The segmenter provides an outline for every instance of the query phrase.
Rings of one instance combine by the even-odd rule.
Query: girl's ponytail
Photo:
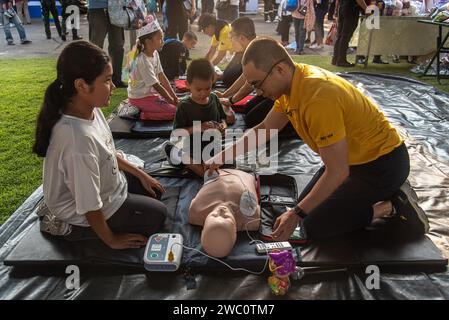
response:
[[[36,138],[33,148],[33,152],[42,157],[45,157],[50,141],[52,129],[57,122],[61,117],[62,113],[62,109],[65,105],[65,97],[64,99],[62,84],[59,79],[57,79],[49,85],[46,90],[42,107],[37,119]]]

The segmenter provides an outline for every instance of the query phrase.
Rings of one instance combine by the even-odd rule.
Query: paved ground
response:
[[[7,46],[3,30],[0,30],[0,58],[11,58],[40,57],[57,56],[67,42],[71,41],[71,33],[68,37],[68,40],[65,44],[58,36],[55,28],[52,24],[52,39],[48,40],[45,35],[43,21],[38,19],[33,19],[31,25],[24,25],[28,39],[32,40],[32,44],[26,45],[21,45],[15,28],[11,29],[16,45],[14,46]],[[280,41],[280,36],[276,34],[276,23],[265,23],[260,12],[256,15],[248,15],[254,20],[256,27],[256,31],[258,35],[270,36]],[[192,56],[201,56],[205,54],[210,42],[210,38],[201,33],[197,32],[197,26],[195,22],[191,29],[196,32],[199,37],[199,42],[196,48],[192,52]],[[88,24],[85,14],[81,18],[81,29],[79,34],[88,40]],[[327,46],[322,50],[316,51],[306,48],[305,50],[307,54],[325,55],[326,56],[330,55],[332,51],[332,47]],[[126,42],[125,49],[129,50],[129,32],[125,32]],[[294,31],[292,26],[290,32],[290,41],[294,40]],[[325,24],[326,31],[330,28],[330,24],[326,19]],[[107,39],[104,48],[107,48]]]

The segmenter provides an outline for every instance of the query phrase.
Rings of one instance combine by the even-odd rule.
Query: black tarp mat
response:
[[[414,267],[424,271],[446,266],[447,260],[441,257],[441,253],[427,237],[411,233],[402,219],[396,219],[382,225],[321,242],[313,242],[298,249],[298,265],[318,268],[329,267],[334,268],[359,267],[374,264],[380,266]],[[100,241],[85,241],[81,243],[72,243],[41,233],[37,219],[29,231],[6,258],[3,262],[9,266],[23,267],[76,265],[81,266],[117,266],[143,268],[143,254],[144,248],[127,250],[112,250]],[[161,180],[167,190],[162,200],[167,205],[168,217],[163,232],[181,233],[186,246],[200,250],[201,246],[200,242],[201,228],[188,224],[188,207],[201,186],[201,181],[197,179],[193,180],[172,178]],[[293,206],[298,195],[304,188],[311,176],[307,175],[298,176],[298,187],[293,176],[278,175],[260,176],[261,191],[262,225],[270,216],[269,235],[276,215],[286,211],[285,205]],[[253,270],[262,270],[266,262],[266,256],[257,254],[255,250],[255,244],[250,244],[250,239],[245,232],[240,232],[233,250],[222,261],[234,267],[241,267]],[[227,269],[224,265],[212,260],[194,250],[184,250],[181,263],[184,268],[188,267],[194,271]],[[257,233],[251,232],[250,236],[257,239]]]
[[[9,266],[26,267],[30,268],[38,266],[61,266],[73,264],[81,266],[100,266],[109,265],[134,267],[138,269],[143,269],[143,259],[144,249],[116,250],[111,249],[100,241],[87,241],[71,243],[63,239],[40,232],[37,215],[32,215],[31,219],[35,218],[28,231],[3,262]],[[188,211],[191,201],[196,195],[203,182],[199,179],[191,180],[175,178],[160,179],[167,191],[163,196],[162,200],[167,206],[168,217],[164,228],[161,232],[179,233],[183,235],[185,245],[197,249],[201,249],[200,238],[202,228],[188,224]],[[241,233],[238,237],[236,244],[229,256],[222,260],[231,265],[242,267],[263,269],[267,257],[256,254],[255,245],[248,244],[250,240],[245,233]],[[288,196],[292,203],[298,195],[294,177],[280,177],[276,176],[261,177],[261,190],[265,204],[275,203],[278,198]],[[207,267],[224,268],[222,264],[215,263],[197,252],[185,250],[182,257],[182,265],[198,269],[207,269]],[[251,238],[257,238],[257,233],[251,232]]]
[[[117,115],[118,111],[114,110],[108,118],[108,123],[114,138],[117,139],[121,138],[128,139],[135,139],[164,138],[169,138],[173,127],[173,121],[147,121],[133,120],[125,118],[122,118]],[[244,115],[240,114],[236,114],[236,122],[228,128],[246,130],[246,125],[244,119]]]
[[[415,81],[389,76],[358,74],[346,74],[345,77],[361,88],[377,102],[386,115],[405,137],[411,160],[411,173],[409,179],[420,199],[420,204],[429,216],[431,227],[429,237],[447,257],[449,252],[449,143],[447,139],[449,131],[449,95],[439,92],[435,88]],[[187,290],[182,274],[154,274],[126,273],[120,270],[100,271],[81,269],[81,287],[76,290],[68,290],[65,285],[66,276],[63,270],[42,270],[38,268],[26,271],[1,265],[0,270],[0,299],[7,299],[266,299],[273,298],[266,283],[267,275],[258,276],[227,272],[200,273],[196,275],[197,290]],[[361,270],[349,270],[339,273],[310,275],[299,281],[294,281],[290,290],[284,298],[295,299],[449,299],[449,272],[426,273],[406,270],[398,271],[381,268],[380,290],[368,290],[365,285],[366,274]],[[320,164],[319,158],[298,140],[281,140],[277,154],[279,162],[271,168],[259,166],[255,169],[267,174],[277,172],[293,175],[314,172]],[[4,259],[27,231],[31,214],[42,193],[38,189],[11,217],[0,229],[0,262]],[[156,162],[164,158],[159,147],[165,139],[138,140],[123,140],[116,140],[116,147]]]

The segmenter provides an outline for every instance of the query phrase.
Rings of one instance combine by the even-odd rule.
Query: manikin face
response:
[[[207,217],[212,219],[212,218],[216,221],[220,221],[218,222],[223,223],[235,225],[235,218],[231,211],[230,210],[228,206],[222,205],[223,206],[219,206]]]
[[[201,237],[201,243],[206,253],[214,257],[222,258],[229,254],[235,244],[237,232],[236,223],[234,216],[227,206],[222,205],[216,208],[208,215],[204,223],[203,231]]]

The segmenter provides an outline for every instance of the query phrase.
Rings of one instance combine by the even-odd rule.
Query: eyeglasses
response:
[[[281,59],[272,66],[267,73],[265,77],[261,80],[260,81],[256,80],[252,82],[251,83],[247,82],[253,89],[254,90],[261,90],[261,88],[263,85],[263,84],[272,72],[275,67],[280,63],[284,61],[286,59]]]

